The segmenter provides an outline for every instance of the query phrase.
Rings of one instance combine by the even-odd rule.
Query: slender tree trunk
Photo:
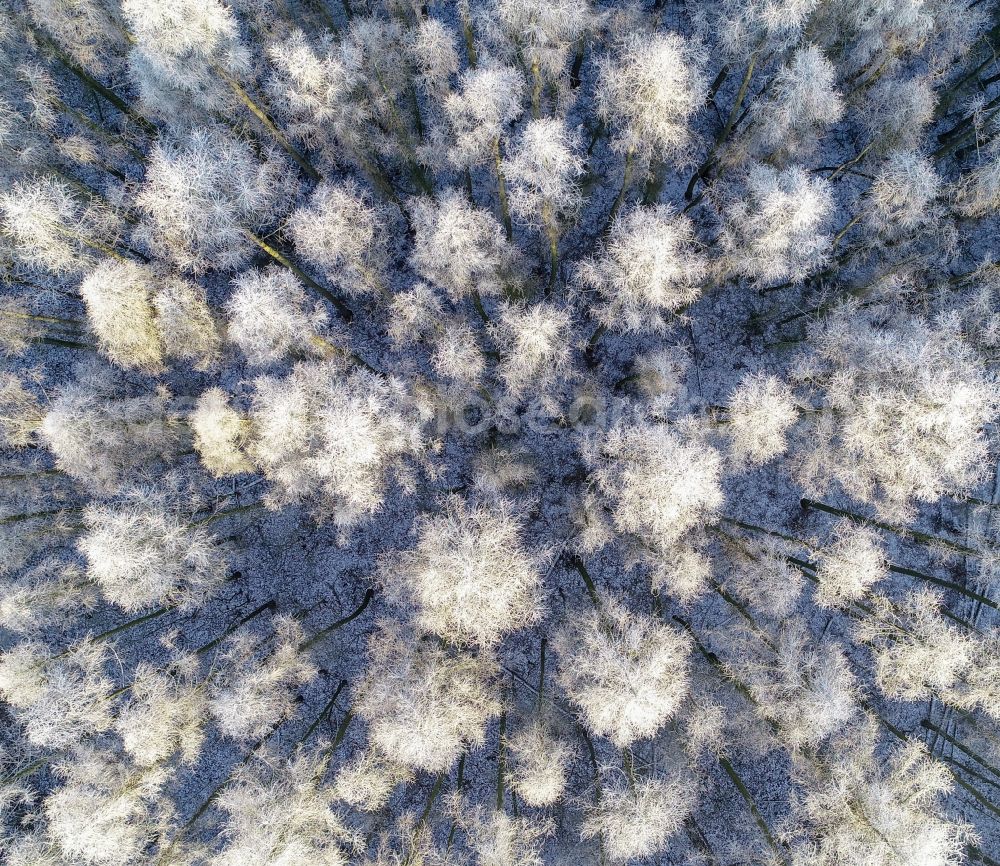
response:
[[[858,523],[893,533],[900,536],[909,538],[931,546],[939,545],[959,553],[975,556],[981,556],[983,551],[937,536],[902,527],[896,526],[882,522],[842,509],[809,499],[803,497],[800,501],[803,509],[821,511],[836,516],[846,517]]]
[[[606,234],[612,227],[624,200],[631,183],[632,177],[634,170],[634,161],[635,157],[633,148],[629,148],[625,156],[624,170],[622,183],[611,208],[603,230],[601,234]]]
[[[512,240],[513,236],[512,225],[509,209],[505,177],[503,169],[499,143],[499,138],[494,140],[493,146],[495,170],[497,175],[499,204],[500,208],[502,221],[508,240]]]
[[[286,256],[270,245],[264,240],[249,230],[244,228],[245,235],[265,253],[276,262],[291,271],[305,284],[317,292],[332,304],[346,322],[352,322],[354,313],[343,300],[318,283],[306,274]]]
[[[361,615],[368,606],[374,595],[374,590],[368,589],[358,607],[348,615],[338,620],[316,633],[313,637],[299,645],[299,651],[305,651],[314,646],[333,632],[348,624]]]
[[[532,118],[536,120],[541,118],[541,98],[542,82],[539,63],[536,59],[532,63],[530,68],[533,84],[531,95],[531,108]]]
[[[504,807],[505,776],[506,766],[506,757],[505,742],[507,715],[504,711],[500,716],[498,738],[497,765],[496,797],[495,806],[497,811],[503,811]]]
[[[755,70],[758,54],[755,50],[750,57],[745,75],[741,82],[739,89],[724,126],[708,156],[691,179],[685,192],[685,199],[691,200],[696,186],[699,180],[706,178],[715,161],[715,157],[718,152],[726,143],[736,124],[739,110],[744,100]]]
[[[546,294],[550,294],[554,288],[558,274],[559,260],[558,244],[559,238],[558,230],[555,225],[555,219],[554,215],[550,215],[546,227],[546,232],[549,244],[550,270]]]

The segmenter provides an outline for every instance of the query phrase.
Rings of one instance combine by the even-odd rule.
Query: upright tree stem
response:
[[[338,686],[318,717],[312,722],[298,742],[303,743],[307,742],[309,738],[325,717],[329,716],[337,699],[348,683],[347,679],[342,679]]]
[[[532,118],[536,120],[540,119],[541,115],[540,99],[541,95],[542,85],[539,62],[535,59],[531,65],[530,69],[533,82],[531,97],[531,108]]]
[[[513,236],[512,225],[509,208],[506,185],[499,143],[499,138],[495,138],[493,143],[494,163],[497,176],[498,188],[498,195],[502,221],[508,240],[512,240]]]
[[[634,169],[634,148],[629,148],[625,156],[625,160],[623,178],[622,184],[613,203],[604,227],[602,234],[606,234],[612,227],[626,195],[631,182]]]
[[[855,513],[806,498],[802,498],[800,503],[804,509],[821,511],[832,515],[846,517],[857,523],[890,532],[903,537],[907,537],[930,546],[938,545],[958,553],[975,556],[981,556],[983,552],[971,547],[943,538],[903,527],[899,527],[872,519]]]
[[[538,691],[537,697],[536,714],[541,715],[543,699],[544,689],[547,639],[543,636],[540,643],[539,668]]]
[[[757,59],[757,51],[754,51],[750,56],[747,68],[734,101],[727,118],[726,122],[706,160],[691,179],[685,193],[685,198],[690,201],[698,181],[706,177],[714,162],[719,149],[723,147],[728,140],[737,121],[738,114],[744,100],[755,70]]]
[[[745,802],[754,820],[772,851],[779,857],[781,862],[786,862],[784,853],[778,845],[747,787],[728,759],[720,756],[719,763]]]
[[[507,714],[503,712],[500,717],[498,739],[497,766],[496,799],[496,807],[497,811],[502,811],[504,807],[504,796],[505,784],[504,780],[506,759],[505,741]]]
[[[549,243],[549,249],[550,267],[549,278],[547,286],[547,294],[551,293],[555,285],[558,276],[559,258],[558,244],[559,238],[558,230],[555,224],[555,218],[552,214],[547,221],[546,232]]]
[[[67,56],[53,40],[36,28],[25,22],[26,27],[52,53],[62,66],[70,72],[92,91],[98,94],[142,128],[149,136],[155,137],[159,134],[156,126],[138,112],[116,93],[88,73]]]
[[[264,507],[264,501],[258,501],[215,512],[206,517],[192,523],[191,526],[199,526],[206,525],[220,519],[237,514],[243,513]]]
[[[570,73],[570,83],[571,89],[577,89],[582,82],[581,76],[582,66],[584,61],[586,45],[585,39],[582,35],[578,41]]]
[[[466,47],[468,64],[470,69],[476,69],[478,62],[478,53],[475,47],[474,35],[471,18],[466,14],[461,14],[461,22],[464,40]]]
[[[361,615],[366,609],[374,595],[374,589],[368,589],[365,594],[361,602],[356,609],[346,616],[336,621],[315,634],[314,636],[303,643],[299,647],[299,651],[305,651],[334,631],[348,624]]]
[[[299,267],[286,256],[248,229],[243,229],[246,236],[265,253],[276,262],[294,273],[298,279],[318,293],[331,303],[346,322],[351,322],[354,316],[353,312],[342,299],[304,273]]]
[[[583,579],[589,596],[596,609],[601,610],[601,603],[596,586],[584,564],[578,556],[571,555],[568,560],[570,565],[578,572]]]
[[[922,719],[920,725],[925,728],[932,731],[978,763],[985,768],[996,777],[1000,780],[1000,770],[991,764],[984,758],[974,751],[966,746],[954,737],[928,719]]]
[[[144,623],[158,618],[175,609],[173,604],[162,607],[105,631],[90,637],[95,641],[102,641],[122,632],[138,626]]]
[[[219,644],[242,626],[266,611],[276,609],[277,605],[273,598],[257,607],[249,613],[240,618],[238,621],[229,627],[220,635],[208,643],[195,650],[195,655],[200,655],[207,652]]]
[[[261,123],[279,145],[299,166],[310,179],[317,182],[322,179],[321,175],[312,165],[304,155],[297,150],[269,116],[250,96],[240,84],[224,67],[217,63],[212,63],[212,70],[223,79],[234,94],[251,112]]]

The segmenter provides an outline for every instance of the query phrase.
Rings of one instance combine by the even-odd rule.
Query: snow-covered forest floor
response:
[[[991,0],[726,0],[621,3],[580,0],[1,0],[0,150],[0,861],[15,866],[700,864],[818,866],[943,866],[1000,862],[1000,638],[998,632],[1000,265],[994,263],[1000,191],[1000,15]]]

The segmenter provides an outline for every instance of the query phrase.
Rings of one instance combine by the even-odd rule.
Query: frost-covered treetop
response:
[[[472,206],[458,193],[453,191],[442,196],[439,202],[420,201],[414,204],[413,215],[416,233],[412,262],[414,268],[421,277],[444,290],[454,301],[476,292],[481,296],[498,295],[516,290],[520,281],[521,259],[519,251],[504,237],[501,225],[490,212]]]
[[[558,81],[564,73],[571,53],[578,41],[585,38],[588,30],[598,23],[598,16],[589,3],[582,3],[575,0],[491,0],[483,8],[482,20],[488,33],[492,33],[500,50],[521,52],[531,73],[549,80]]]
[[[830,449],[831,475],[857,498],[872,504],[888,515],[907,512],[916,501],[933,502],[946,490],[971,489],[983,471],[987,444],[982,429],[996,416],[998,395],[996,378],[982,367],[952,319],[929,323],[913,319],[898,323],[894,330],[886,330],[872,316],[846,308],[813,331],[819,364],[817,383],[822,390],[824,401],[841,419]]]
[[[384,291],[385,252],[388,230],[383,208],[372,205],[356,186],[351,182],[338,186],[322,184],[316,188],[307,207],[298,208],[288,220],[289,233],[296,248],[304,259],[325,273],[330,281],[349,295]]]
[[[600,69],[601,80],[596,95],[599,114],[615,128],[615,143],[623,150],[638,151],[663,159],[683,157],[691,142],[690,118],[704,105],[707,84],[702,71],[703,58],[677,33],[645,35],[630,33],[619,49],[618,57],[607,61]]]
[[[667,325],[663,315],[673,313],[698,298],[707,269],[705,260],[698,250],[693,226],[687,218],[676,214],[666,205],[653,208],[635,208],[620,216],[612,226],[599,257],[581,264],[578,273],[585,286],[595,289],[607,306],[593,304],[602,323],[611,328],[626,331],[661,329]]]
[[[449,158],[457,166],[469,166],[491,158],[495,145],[504,134],[506,125],[516,120],[524,111],[522,100],[526,87],[523,75],[517,68],[487,61],[481,66],[471,68],[462,73],[456,88],[447,96],[442,106],[453,131],[455,142],[448,152]]]
[[[827,230],[833,203],[830,185],[820,176],[811,177],[798,165],[778,171],[769,165],[755,162],[750,164],[745,176],[745,196],[734,199],[724,210],[724,226],[719,241],[726,255],[721,266],[733,273],[769,284],[783,281],[800,282],[827,263],[832,240]]]
[[[572,210],[580,204],[581,198],[576,180],[583,171],[583,163],[577,151],[577,143],[562,120],[547,118],[529,122],[504,168],[511,184],[511,209],[527,221],[550,221],[555,213]]]
[[[470,508],[457,498],[448,503],[444,514],[421,523],[417,546],[386,565],[387,590],[413,605],[417,612],[416,621],[421,628],[456,643],[471,642],[490,648],[509,632],[537,621],[541,614],[538,565],[520,546],[521,529],[508,508]]]
[[[217,0],[157,3],[146,0],[122,0],[120,16],[129,29],[130,41],[133,45],[129,59],[129,67],[145,106],[156,113],[171,116],[184,110],[184,99],[190,100],[197,108],[210,110],[224,108],[232,95],[220,80],[220,76],[244,73],[250,64],[249,52],[239,39],[239,24],[228,5]]]
[[[82,516],[87,529],[78,544],[88,563],[88,574],[109,601],[130,613],[169,601],[189,606],[200,604],[205,595],[211,593],[226,576],[226,563],[224,554],[204,525],[186,520],[148,491],[136,490],[129,493],[119,503],[89,506]]]
[[[612,501],[612,509],[617,527],[623,532],[631,533],[656,550],[666,551],[688,531],[712,520],[724,499],[719,484],[721,472],[721,455],[701,441],[686,441],[670,430],[667,425],[646,424],[631,426],[619,425],[610,431],[602,444],[600,462],[596,474],[598,485]]]
[[[386,491],[386,474],[402,456],[418,452],[422,444],[419,418],[408,403],[401,383],[381,380],[363,370],[346,373],[339,363],[306,362],[295,366],[287,376],[263,376],[254,381],[254,397],[250,415],[251,435],[247,453],[275,485],[269,496],[274,505],[307,500],[316,508],[328,512],[337,525],[349,526],[380,507]]]
[[[487,656],[453,652],[419,636],[401,633],[396,625],[387,625],[373,635],[369,645],[370,666],[356,697],[357,712],[369,725],[372,742],[396,761],[412,768],[439,772],[449,769],[469,746],[483,741],[488,720],[500,712],[501,705],[497,688],[495,663]]]
[[[211,269],[231,270],[246,263],[255,247],[248,233],[254,233],[272,225],[280,215],[291,188],[288,167],[275,152],[268,153],[258,160],[249,144],[210,127],[201,127],[174,139],[159,141],[152,150],[144,183],[136,197],[136,205],[143,214],[136,235],[152,254],[168,259],[182,269],[199,272]]]
[[[253,366],[265,366],[289,357],[332,354],[335,347],[322,336],[329,319],[329,314],[320,302],[310,302],[300,282],[287,270],[271,268],[263,271],[248,270],[233,281],[233,291],[225,306],[228,317],[227,335],[240,349]]]
[[[554,646],[559,656],[558,678],[569,699],[578,706],[589,729],[610,739],[620,747],[627,747],[637,740],[651,737],[677,710],[687,693],[689,641],[683,632],[643,615],[635,615],[616,600],[603,600],[595,610],[586,610],[570,619],[554,639]]]

